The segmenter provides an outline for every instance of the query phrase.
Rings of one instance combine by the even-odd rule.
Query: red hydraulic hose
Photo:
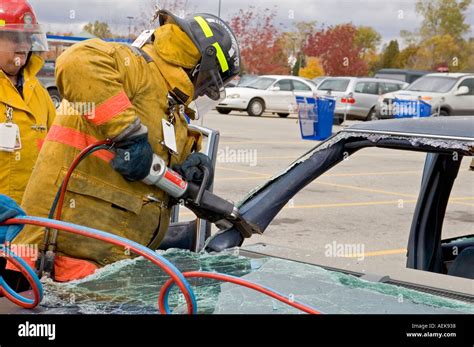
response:
[[[159,267],[173,279],[173,284],[176,280],[177,285],[184,295],[188,309],[188,314],[193,314],[194,307],[189,293],[184,284],[179,277],[164,264],[163,264],[156,259],[151,257],[143,251],[126,242],[120,240],[99,235],[88,232],[88,231],[79,229],[72,226],[64,225],[51,222],[40,221],[32,219],[28,219],[28,217],[22,217],[21,219],[17,218],[13,218],[5,221],[3,225],[13,225],[24,224],[40,226],[69,232],[87,237],[96,239],[129,249],[135,253],[149,260]]]
[[[240,278],[217,273],[204,272],[196,271],[182,273],[185,278],[208,278],[232,283],[258,291],[306,313],[313,314],[320,314],[322,313],[306,305],[297,302],[262,286]],[[159,306],[162,314],[167,312],[163,309],[166,307],[165,300],[170,287],[174,284],[174,280],[170,279],[165,283],[160,292],[159,301]]]
[[[13,257],[8,257],[8,260],[17,268],[18,268],[25,277],[29,283],[33,291],[34,300],[30,303],[23,302],[19,300],[15,297],[9,293],[9,291],[0,286],[0,293],[2,293],[11,301],[17,305],[24,308],[30,309],[34,308],[40,303],[41,299],[40,290],[36,284],[30,273]],[[0,257],[4,257],[7,258],[7,254],[2,250],[0,250]]]
[[[26,224],[40,226],[69,232],[96,239],[127,248],[131,250],[135,253],[149,260],[166,272],[171,277],[161,289],[158,302],[160,312],[166,314],[167,313],[167,296],[170,289],[175,283],[184,295],[186,301],[189,315],[193,313],[195,309],[189,292],[181,279],[170,269],[164,264],[158,260],[150,256],[142,250],[126,242],[114,238],[96,234],[70,225],[60,225],[51,221],[41,221],[24,217],[20,219],[13,218],[6,221],[2,224],[8,225],[15,224]],[[320,312],[306,305],[299,303],[269,289],[254,283],[235,277],[222,274],[196,271],[197,272],[188,272],[181,274],[186,278],[209,278],[232,283],[252,289],[274,298],[301,311],[312,314],[320,314]],[[72,174],[84,157],[88,155],[91,150],[99,146],[112,144],[112,141],[108,140],[92,144],[82,150],[72,163],[65,177],[61,187],[55,219],[60,221],[66,192],[69,181]],[[32,285],[35,298],[34,303],[26,305],[4,291],[6,296],[13,302],[21,306],[28,308],[35,308],[39,303],[39,295],[38,288]],[[22,272],[31,284],[33,281],[31,277],[16,261],[12,261]]]
[[[102,145],[108,145],[112,144],[112,140],[105,140],[90,145],[83,149],[76,157],[73,161],[69,168],[62,184],[59,198],[57,208],[55,220],[61,220],[62,210],[65,196],[70,178],[72,174],[78,165],[87,154],[93,149]]]

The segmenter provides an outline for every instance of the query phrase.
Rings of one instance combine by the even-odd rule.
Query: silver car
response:
[[[453,116],[474,115],[474,73],[432,73],[419,78],[404,90],[384,95],[379,98],[376,109],[378,118],[393,118],[391,106],[394,98],[409,100],[416,100],[420,99],[431,105],[431,114],[437,114],[439,111],[439,116]]]
[[[40,82],[47,90],[56,108],[58,108],[62,100],[61,96],[56,85],[55,76],[55,61],[46,61],[43,67],[36,76]]]
[[[345,115],[348,118],[364,120],[370,120],[375,119],[377,113],[375,109],[379,96],[388,93],[396,91],[405,88],[408,84],[398,80],[371,78],[343,77],[328,77],[318,86],[316,94],[319,96],[325,96],[329,95],[336,98],[335,119],[335,124],[339,123],[343,120]]]

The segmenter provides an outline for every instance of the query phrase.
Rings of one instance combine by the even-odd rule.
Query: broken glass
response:
[[[382,313],[431,314],[474,313],[474,304],[454,300],[388,284],[367,282],[356,277],[337,272],[329,271],[317,266],[269,257],[256,259],[239,255],[239,250],[235,250],[215,255],[204,253],[198,254],[180,250],[171,250],[160,253],[173,263],[182,271],[213,271],[239,277],[266,286],[294,300],[307,304],[324,313],[338,314],[353,313],[363,314]],[[97,314],[156,314],[159,289],[169,278],[159,268],[142,258],[121,261],[98,270],[95,274],[81,280],[67,283],[44,282],[45,296],[41,305],[41,313],[53,314],[72,313]],[[297,314],[301,312],[276,300],[242,287],[209,279],[191,279],[190,282],[195,292],[198,304],[198,314]],[[170,294],[170,306],[175,308],[174,313],[186,313],[185,300],[175,287]]]

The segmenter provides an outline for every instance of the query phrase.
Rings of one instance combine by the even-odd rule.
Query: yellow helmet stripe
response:
[[[218,42],[217,42],[212,45],[216,48],[217,56],[217,58],[221,67],[222,72],[225,72],[229,70],[229,68],[228,63],[226,59],[223,51],[221,47]]]
[[[207,39],[208,38],[213,36],[213,33],[207,22],[204,18],[200,16],[199,16],[194,17],[194,18],[200,26],[204,33]]]

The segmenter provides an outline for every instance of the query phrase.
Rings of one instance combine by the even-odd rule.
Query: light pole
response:
[[[127,16],[127,18],[129,21],[129,25],[128,29],[129,33],[128,36],[130,40],[131,38],[131,23],[134,18],[135,17],[129,16]]]
[[[221,13],[221,0],[219,0],[218,11],[218,16],[220,19]]]

